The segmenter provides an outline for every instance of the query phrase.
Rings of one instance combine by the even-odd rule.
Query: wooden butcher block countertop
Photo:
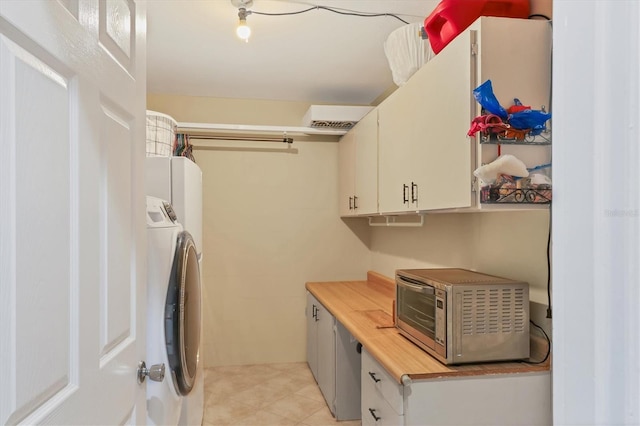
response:
[[[522,362],[505,362],[446,366],[399,334],[393,323],[393,304],[395,296],[395,282],[387,277],[371,271],[367,275],[367,281],[307,282],[306,287],[309,292],[332,313],[384,368],[400,383],[405,375],[414,380],[444,377],[521,373],[549,371],[551,362],[547,360],[544,364],[530,364]],[[542,359],[546,351],[546,340],[539,351],[534,348],[535,344],[532,340],[532,355],[541,355],[535,359]]]

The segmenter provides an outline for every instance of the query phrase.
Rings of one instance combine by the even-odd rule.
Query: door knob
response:
[[[148,368],[147,369],[146,364],[144,361],[140,361],[138,365],[137,374],[137,378],[138,384],[142,384],[148,375],[150,380],[154,381],[159,382],[163,381],[165,374],[165,364],[159,364],[153,365]]]

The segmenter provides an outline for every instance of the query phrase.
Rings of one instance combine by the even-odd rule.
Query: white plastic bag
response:
[[[482,166],[478,168],[472,173],[477,177],[485,184],[493,184],[500,174],[504,174],[517,177],[525,177],[530,176],[525,164],[515,156],[508,154],[506,154],[499,157],[491,163]]]
[[[403,26],[393,31],[388,37],[384,44],[384,51],[390,66],[394,83],[398,86],[402,86],[420,67],[434,56],[429,41],[420,37],[421,23],[411,23]]]

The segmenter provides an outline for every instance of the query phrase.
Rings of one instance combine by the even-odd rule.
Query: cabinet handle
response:
[[[369,411],[372,416],[376,422],[382,419],[380,418],[382,417],[377,416],[375,413],[376,410],[371,408],[369,408]]]
[[[313,305],[312,310],[312,315],[316,322],[318,321],[318,310],[316,306],[317,305]]]
[[[413,203],[417,203],[418,199],[418,186],[416,183],[412,182],[411,183],[411,202]],[[415,188],[415,193],[414,191]]]
[[[353,206],[354,210],[358,208],[357,202],[358,198],[358,197],[354,195],[353,200]]]
[[[370,372],[368,373],[370,376],[376,383],[381,381],[381,379],[377,378],[373,372]]]
[[[354,197],[349,197],[349,210],[353,210],[352,204],[353,198]]]
[[[409,187],[405,184],[403,184],[403,204],[407,204],[409,203],[408,194],[408,189]]]

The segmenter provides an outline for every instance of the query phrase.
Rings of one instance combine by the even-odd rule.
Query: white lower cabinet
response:
[[[411,384],[405,416],[405,425],[449,425],[453,426],[472,425],[552,425],[551,396],[551,376],[549,371],[534,373],[520,373],[449,378],[420,381],[415,381]]]
[[[315,299],[313,295],[307,292],[307,307],[306,311],[307,319],[307,358],[309,366],[316,381],[328,405],[331,409],[335,396],[335,319],[327,309]]]
[[[404,387],[396,382],[372,356],[363,348],[362,352],[361,391],[361,413],[363,425],[400,425],[404,424],[403,413]]]
[[[428,380],[410,381],[410,384],[403,385],[394,380],[374,358],[363,347],[362,354],[362,399],[361,404],[363,425],[414,425],[418,426],[439,425],[552,425],[551,396],[551,379],[550,372],[503,374],[443,378]]]
[[[352,420],[360,418],[360,358],[358,343],[348,331],[311,293],[307,292],[307,305],[306,309],[307,323],[307,361],[314,377],[332,414],[338,420]]]

